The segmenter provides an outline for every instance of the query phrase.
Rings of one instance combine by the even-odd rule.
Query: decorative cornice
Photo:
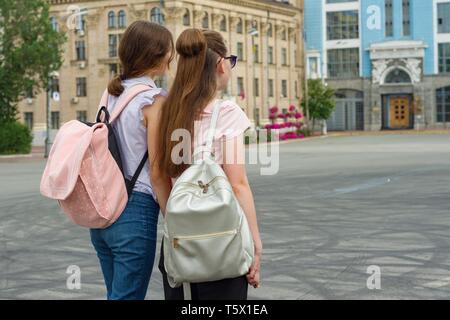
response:
[[[264,11],[268,11],[291,17],[293,17],[297,14],[303,12],[303,8],[299,8],[292,5],[280,2],[268,0],[211,0],[211,2],[217,2],[229,4],[233,6],[241,6],[260,10]],[[51,5],[61,5],[78,3],[95,2],[103,2],[100,0],[48,0]]]
[[[146,19],[147,16],[148,18],[148,10],[144,8],[138,7],[136,5],[132,4],[128,4],[128,8],[131,15],[134,16],[135,19]]]

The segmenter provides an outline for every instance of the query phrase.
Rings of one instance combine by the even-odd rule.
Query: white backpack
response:
[[[207,282],[238,277],[248,273],[254,257],[254,244],[246,217],[221,166],[214,161],[212,150],[215,130],[221,105],[218,101],[214,107],[210,129],[207,136],[206,143],[195,150],[193,156],[194,164],[184,171],[173,186],[167,205],[164,229],[164,264],[168,277],[169,284],[173,287],[184,286],[186,299],[190,298],[189,283]],[[200,154],[205,154],[204,159],[197,159]]]

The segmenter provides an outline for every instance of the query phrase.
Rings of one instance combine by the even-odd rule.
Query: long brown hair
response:
[[[129,26],[122,37],[119,47],[119,56],[122,69],[122,73],[118,75],[109,83],[108,92],[112,95],[119,96],[123,93],[124,89],[122,85],[122,81],[127,79],[141,76],[150,70],[159,67],[169,51],[172,55],[168,63],[172,60],[174,53],[173,37],[169,30],[158,24],[145,21],[136,21]]]
[[[158,151],[156,155],[156,161],[161,171],[171,177],[177,177],[188,167],[188,163],[176,164],[171,159],[172,150],[178,142],[170,140],[175,129],[184,129],[189,131],[191,137],[193,137],[194,123],[199,117],[204,108],[209,104],[216,95],[217,87],[217,63],[219,58],[227,56],[227,49],[223,37],[217,32],[209,30],[187,29],[179,37],[175,46],[179,57],[176,75],[167,99],[162,109],[159,136],[157,144]]]

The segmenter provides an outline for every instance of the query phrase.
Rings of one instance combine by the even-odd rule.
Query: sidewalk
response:
[[[44,159],[45,147],[39,147],[32,147],[32,150],[30,154],[16,155],[0,155],[0,163],[3,162],[12,162],[27,161],[31,160]]]
[[[372,131],[352,131],[332,132],[328,132],[328,135],[321,135],[317,131],[314,136],[306,137],[302,139],[295,139],[289,140],[279,141],[280,144],[283,144],[295,142],[308,141],[313,139],[324,138],[336,137],[359,136],[373,136],[396,135],[433,135],[431,134],[440,135],[450,135],[450,129],[430,129],[426,130],[394,130]],[[24,161],[44,159],[45,146],[40,147],[33,147],[31,153],[26,155],[0,155],[0,162],[11,162]]]
[[[450,129],[438,129],[418,130],[393,130],[371,131],[340,131],[330,132],[326,135],[322,135],[319,131],[315,132],[314,135],[310,136],[300,139],[296,139],[282,140],[278,141],[279,144],[287,144],[297,142],[304,142],[316,139],[322,139],[338,137],[366,136],[376,136],[399,135],[450,135]],[[253,143],[245,146],[248,147],[257,144]],[[269,142],[266,144],[272,144],[276,142]]]
[[[450,134],[450,129],[436,129],[418,130],[413,129],[409,130],[393,130],[371,131],[352,131],[332,132],[328,132],[328,136],[332,137],[347,136],[370,136],[393,135],[415,135],[432,134],[441,135]]]

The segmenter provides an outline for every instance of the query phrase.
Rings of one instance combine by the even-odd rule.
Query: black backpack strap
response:
[[[126,180],[126,185],[128,196],[130,197],[137,180],[139,176],[142,171],[144,166],[146,163],[148,159],[148,152],[145,152],[145,154],[142,159],[136,171],[131,180]]]

